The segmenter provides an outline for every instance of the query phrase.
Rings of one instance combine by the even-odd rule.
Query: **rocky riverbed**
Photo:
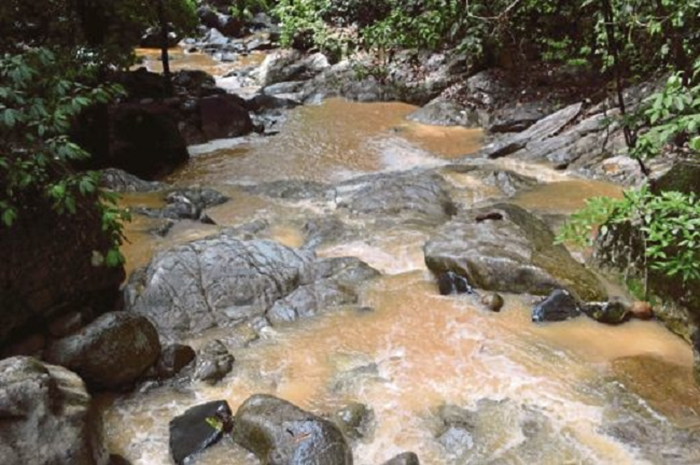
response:
[[[134,221],[127,226],[127,274],[120,311],[97,316],[80,310],[52,319],[46,330],[10,348],[5,355],[35,355],[2,360],[0,412],[10,420],[1,423],[0,457],[17,457],[13,463],[134,463],[268,464],[695,463],[700,460],[695,444],[700,437],[700,392],[692,381],[693,349],[651,317],[651,311],[586,263],[590,250],[570,250],[555,241],[554,231],[592,195],[621,196],[621,187],[639,181],[635,163],[619,151],[622,146],[619,129],[601,124],[611,111],[605,102],[554,102],[547,98],[514,101],[512,84],[493,71],[467,77],[456,56],[435,55],[416,76],[409,53],[394,60],[387,80],[357,75],[352,62],[331,63],[324,55],[274,49],[274,31],[260,19],[261,34],[246,39],[225,37],[227,19],[204,12],[210,28],[202,41],[187,41],[173,55],[179,96],[166,102],[147,96],[109,111],[127,121],[142,110],[155,117],[144,130],[155,130],[153,147],[170,153],[165,167],[132,157],[131,174],[115,168],[102,172],[104,185],[122,194],[122,204],[133,209]],[[157,141],[174,130],[180,139],[170,147]],[[629,90],[632,101],[646,94],[651,85]],[[150,70],[157,71],[151,52],[141,52]],[[153,77],[142,70],[136,88]]]

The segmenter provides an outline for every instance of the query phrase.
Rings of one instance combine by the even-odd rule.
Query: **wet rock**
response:
[[[439,408],[438,413],[438,417],[441,422],[436,435],[438,442],[453,455],[458,456],[462,456],[475,445],[473,436],[477,426],[477,419],[474,413],[454,405],[444,405]]]
[[[307,82],[308,81],[287,81],[265,86],[262,90],[263,95],[279,96],[283,96],[291,99],[291,95],[301,99],[303,90]]]
[[[122,170],[113,168],[109,168],[101,171],[101,176],[100,185],[105,188],[117,192],[149,192],[165,189],[165,184],[158,182],[150,181],[146,181],[139,178]]]
[[[83,382],[77,375],[61,367],[45,364],[29,357],[15,357],[0,361],[0,456],[5,465],[49,464],[64,465],[84,464],[89,465],[107,465],[109,457],[103,438],[101,416],[95,409]]]
[[[357,287],[364,282],[379,275],[379,272],[357,259],[348,257],[349,258],[333,258],[318,261],[314,263],[311,271],[313,280],[311,284],[301,286],[286,297],[277,301],[266,314],[267,318],[273,326],[281,325],[302,318],[310,317],[323,311],[327,311],[344,306],[355,304],[359,301]]]
[[[557,289],[550,294],[547,298],[533,308],[532,317],[532,322],[545,322],[562,321],[579,316],[582,312],[578,302],[572,294],[565,290]]]
[[[233,437],[235,442],[256,455],[261,462],[294,465],[311,464],[338,465],[353,465],[352,453],[341,432],[332,422],[302,410],[288,402],[268,395],[255,395],[247,400],[237,411],[234,424]]]
[[[75,140],[93,156],[82,167],[91,169],[118,168],[144,179],[151,179],[168,174],[190,158],[186,143],[178,128],[179,114],[171,108],[161,103],[142,104],[124,103],[103,108],[98,107],[85,113],[76,129]]]
[[[64,366],[76,372],[92,387],[112,389],[126,386],[132,383],[152,365],[157,361],[161,350],[157,330],[146,317],[125,312],[112,312],[102,316],[78,332],[51,344],[47,350],[46,359],[51,363]]]
[[[231,427],[232,411],[225,400],[211,402],[193,407],[171,420],[169,425],[170,437],[169,441],[171,456],[176,464],[181,465],[192,462],[195,456],[207,448],[219,442]]]
[[[373,410],[364,404],[353,402],[346,405],[333,414],[331,419],[340,429],[346,437],[352,440],[358,440],[369,439],[373,433],[375,426],[375,416]]]
[[[479,115],[471,109],[458,103],[439,97],[426,105],[408,115],[407,119],[421,123],[430,125],[445,126],[454,126],[475,127],[479,127]]]
[[[229,37],[239,38],[245,36],[247,32],[242,21],[204,6],[199,8],[197,12],[201,22],[206,27],[215,29],[223,35]]]
[[[473,293],[473,289],[469,284],[466,278],[451,271],[438,275],[438,287],[441,295],[469,294]]]
[[[233,369],[234,357],[229,352],[225,345],[220,340],[214,340],[205,345],[203,349],[199,352],[194,375],[194,379],[205,381],[211,384],[215,384],[222,379]]]
[[[217,87],[215,78],[204,71],[200,70],[181,70],[173,74],[172,81],[174,86],[183,94],[189,97],[198,97],[198,98],[226,93],[223,89]]]
[[[629,306],[619,300],[612,300],[607,302],[594,302],[586,303],[581,306],[581,311],[593,319],[599,322],[612,325],[620,324],[628,320],[630,316]]]
[[[587,300],[601,300],[606,298],[606,293],[594,274],[573,259],[565,248],[554,243],[554,235],[543,221],[518,206],[502,203],[489,208],[475,209],[459,215],[441,227],[424,247],[425,261],[429,269],[439,277],[450,271],[465,278],[472,286],[489,291],[524,293],[544,295],[561,288],[574,292],[581,298]],[[479,222],[480,218],[496,218],[495,213],[503,219],[485,219]]]
[[[297,107],[299,102],[291,99],[279,97],[269,94],[258,94],[246,101],[247,108],[251,111],[258,112],[273,110],[290,109]]]
[[[632,317],[643,320],[647,320],[653,318],[653,309],[651,305],[647,302],[641,301],[636,301],[631,304],[629,311]]]
[[[153,369],[153,376],[159,379],[168,379],[178,374],[181,370],[192,362],[196,357],[195,351],[190,346],[179,344],[170,344],[163,349],[159,358]]]
[[[341,185],[336,189],[336,200],[339,207],[348,209],[355,213],[373,216],[382,220],[390,220],[396,222],[403,220],[422,220],[433,224],[443,222],[447,220],[456,213],[457,208],[450,197],[444,180],[438,174],[401,173],[399,174],[374,176],[364,179],[355,180]]]
[[[500,312],[504,305],[504,299],[500,294],[496,293],[490,293],[485,295],[481,299],[481,303],[485,306],[491,311],[496,312]]]
[[[506,107],[495,112],[492,123],[489,127],[489,132],[496,133],[520,132],[527,129],[552,112],[552,106],[546,102],[534,102],[512,107]]]
[[[292,81],[302,81],[310,79],[317,74],[330,67],[328,60],[323,54],[319,53],[313,54],[305,57],[302,53],[296,50],[281,50],[268,55],[263,62],[257,72],[257,76],[260,84],[264,87],[283,82]]]
[[[177,220],[188,219],[210,223],[212,222],[205,213],[205,209],[228,202],[228,198],[217,191],[211,189],[195,187],[191,187],[172,190],[165,195],[164,199],[167,205],[162,208],[155,208],[145,207],[136,209],[137,212],[150,217]]]
[[[507,196],[511,197],[519,192],[533,187],[539,184],[537,180],[508,170],[494,170],[484,172],[483,180],[485,184],[496,187]]]
[[[418,457],[415,453],[411,452],[406,452],[401,454],[400,454],[386,462],[382,465],[421,465]]]
[[[276,301],[288,295],[302,284],[308,283],[312,256],[309,252],[294,250],[272,241],[242,241],[222,234],[162,251],[155,256],[144,271],[133,274],[125,290],[126,309],[150,317],[163,336],[192,335],[204,330],[221,325],[229,326],[233,323],[264,314]]]
[[[351,63],[347,60],[334,65],[329,69],[319,74],[311,80],[306,82],[300,92],[302,101],[307,104],[317,104],[325,99],[335,97],[341,97],[349,100],[363,102],[377,102],[398,100],[400,95],[398,88],[392,84],[371,75],[359,75]]]
[[[322,198],[330,188],[329,185],[312,181],[294,180],[279,180],[255,185],[246,188],[247,191],[256,195],[264,195],[269,197],[293,200],[305,200],[309,199]]]
[[[386,82],[397,89],[401,101],[421,106],[436,98],[446,101],[450,100],[445,94],[441,95],[443,91],[449,92],[449,87],[453,84],[461,82],[465,79],[469,67],[468,58],[463,55],[424,50],[403,50],[396,53],[388,64]]]
[[[199,103],[202,131],[207,140],[237,137],[251,133],[254,128],[249,114],[242,99],[236,96],[227,94],[211,96],[201,99]]]
[[[108,465],[133,465],[130,461],[126,459],[122,456],[117,454],[111,454],[109,458],[109,460]]]
[[[700,196],[700,163],[693,161],[679,161],[669,171],[656,180],[654,188],[658,191],[662,192],[667,191],[674,191],[689,194],[693,193],[697,196]]]

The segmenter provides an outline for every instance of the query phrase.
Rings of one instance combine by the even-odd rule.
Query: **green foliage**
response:
[[[580,245],[592,243],[592,230],[600,225],[600,234],[605,234],[609,226],[629,222],[643,233],[646,246],[645,253],[649,268],[671,277],[680,276],[685,283],[700,281],[700,201],[692,194],[688,195],[677,192],[663,192],[656,195],[646,188],[627,191],[623,199],[595,198],[589,200],[586,207],[572,216],[571,220],[564,226],[558,238],[559,242],[572,242]]]
[[[643,110],[640,126],[649,128],[639,138],[632,152],[634,156],[644,159],[652,158],[661,153],[664,145],[674,142],[682,146],[687,140],[689,149],[697,154],[700,154],[700,84],[687,86],[683,82],[683,73],[679,72],[670,76],[662,92],[654,94],[647,100],[647,104]],[[700,78],[700,59],[695,62],[695,79]]]
[[[235,0],[234,4],[230,8],[231,15],[236,18],[243,20],[249,20],[256,14],[262,12],[271,11],[273,4],[273,0]]]
[[[103,229],[113,243],[114,250],[108,253],[108,263],[115,264],[122,237],[121,220],[127,216],[112,205],[113,199],[99,190],[97,173],[75,173],[70,167],[72,162],[87,158],[89,154],[68,139],[67,134],[74,119],[86,108],[96,103],[106,103],[122,91],[116,86],[90,86],[80,82],[91,79],[89,69],[71,70],[71,66],[46,49],[35,49],[20,55],[5,55],[0,58],[0,138],[3,142],[0,158],[0,226],[11,227],[19,215],[26,213],[23,209],[32,199],[45,198],[57,213],[72,215],[87,201],[96,202],[103,216]]]

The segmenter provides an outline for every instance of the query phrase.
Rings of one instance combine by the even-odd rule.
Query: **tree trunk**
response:
[[[165,88],[167,95],[172,96],[173,92],[172,77],[170,69],[168,49],[169,49],[169,30],[167,18],[165,13],[164,0],[157,0],[158,15],[161,38],[161,58],[163,69],[163,73],[165,84]]]

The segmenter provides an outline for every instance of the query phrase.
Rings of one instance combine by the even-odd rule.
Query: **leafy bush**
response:
[[[69,139],[67,134],[74,119],[86,108],[96,103],[105,103],[121,92],[117,86],[90,86],[80,83],[89,77],[86,68],[76,67],[74,62],[61,60],[53,53],[45,49],[35,49],[20,55],[5,55],[0,58],[0,139],[3,143],[0,159],[0,227],[11,227],[18,215],[29,214],[28,208],[37,197],[48,199],[56,213],[74,215],[83,200],[93,200],[103,217],[103,230],[111,240],[113,248],[106,252],[106,264],[117,265],[123,260],[118,248],[122,240],[122,221],[127,215],[114,206],[115,198],[99,190],[97,173],[75,173],[71,168],[72,162],[86,158],[90,155]]]
[[[586,207],[572,216],[559,235],[559,242],[571,242],[581,245],[591,245],[593,238],[592,230],[600,225],[600,234],[604,235],[611,226],[616,224],[629,223],[643,233],[647,265],[650,269],[671,277],[680,276],[685,284],[692,282],[700,282],[700,200],[693,194],[685,194],[677,192],[663,192],[655,194],[645,187],[638,190],[627,191],[623,199],[619,200],[604,197],[589,199]]]

